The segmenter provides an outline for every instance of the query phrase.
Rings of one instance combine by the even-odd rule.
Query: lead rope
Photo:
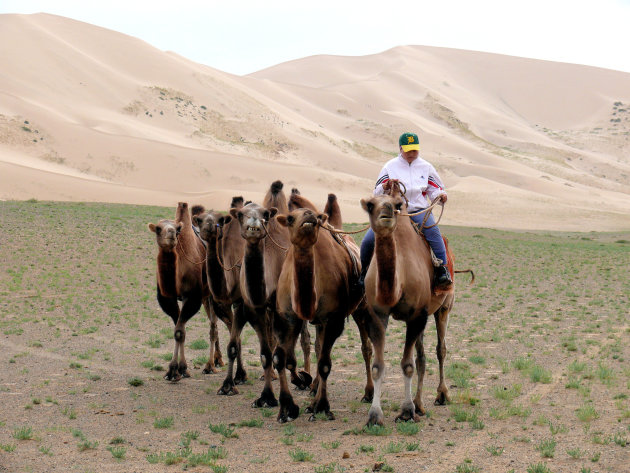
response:
[[[286,252],[288,251],[288,248],[286,248],[277,243],[271,235],[266,225],[265,224],[264,220],[261,220],[263,227],[265,230],[266,234],[275,245],[279,248]]]
[[[223,236],[223,231],[222,227],[219,227],[221,235],[216,237],[216,248],[217,262],[218,260],[220,266],[225,270],[223,271],[231,271],[236,268],[236,267],[241,265],[241,260],[238,260],[234,265],[229,268],[225,267],[221,260],[219,248],[219,240],[222,240]]]
[[[187,261],[188,261],[193,264],[197,265],[205,263],[205,257],[202,261],[198,262],[190,260],[187,256],[183,246],[181,244],[181,240],[182,239],[178,238],[177,246],[179,247],[181,253]]]

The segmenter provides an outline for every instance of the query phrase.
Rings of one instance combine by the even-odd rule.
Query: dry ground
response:
[[[460,269],[474,268],[478,279],[472,287],[464,275],[457,278],[457,297],[448,332],[447,380],[453,402],[447,406],[432,406],[437,384],[434,323],[430,320],[426,332],[428,363],[424,400],[429,414],[418,424],[394,424],[403,397],[399,362],[404,325],[392,322],[388,331],[388,372],[383,395],[387,423],[384,429],[364,430],[368,406],[360,403],[364,378],[358,331],[351,320],[334,347],[329,399],[337,420],[308,422],[305,415],[287,426],[276,423],[276,409],[254,409],[249,406],[262,388],[256,336],[250,327],[244,331],[243,353],[251,379],[234,398],[215,395],[225,374],[202,375],[207,349],[208,324],[200,313],[188,325],[187,353],[193,376],[174,385],[162,379],[172,348],[172,326],[155,301],[155,242],[145,223],[173,217],[174,209],[152,207],[31,202],[0,202],[0,365],[0,471],[68,471],[89,472],[170,471],[361,472],[365,471],[500,472],[627,472],[630,431],[630,326],[628,320],[630,296],[630,234],[517,233],[482,229],[446,227]],[[305,407],[309,401],[307,393],[295,392],[296,402]],[[227,333],[221,326],[221,347],[225,351]]]

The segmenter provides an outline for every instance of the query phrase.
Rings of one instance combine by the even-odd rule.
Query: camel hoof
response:
[[[422,418],[413,411],[410,412],[406,411],[404,412],[403,412],[395,418],[395,422],[398,423],[403,422],[420,422]]]
[[[202,371],[203,374],[213,374],[218,373],[219,370],[216,369],[215,366],[209,365],[211,366],[206,365]]]
[[[222,386],[217,392],[218,395],[225,395],[230,396],[239,394],[239,393],[238,389],[232,384],[223,382],[225,383]]]
[[[371,427],[375,425],[383,426],[384,424],[384,417],[382,411],[379,410],[375,411],[371,409],[370,410],[368,420],[366,427]]]
[[[292,421],[299,417],[299,408],[296,404],[286,407],[281,407],[279,414],[277,419],[279,423],[284,423]]]
[[[335,420],[335,418],[334,414],[330,411],[326,411],[326,412],[317,413],[320,414],[325,414],[326,418],[325,420]],[[318,414],[313,414],[308,418],[309,422],[315,422],[317,419],[318,421],[317,415]]]
[[[242,371],[237,370],[237,371],[234,378],[234,384],[244,384],[247,380],[247,372],[244,370],[240,370]]]
[[[181,376],[177,371],[172,372],[170,370],[164,377],[165,380],[175,383],[180,381],[182,377]]]
[[[450,399],[448,395],[446,393],[440,392],[437,396],[434,402],[434,405],[444,405],[448,403],[450,403]]]
[[[215,358],[214,366],[217,367],[221,367],[225,365],[221,357],[217,357],[219,358]]]
[[[427,413],[426,412],[423,406],[421,404],[420,406],[416,405],[415,406],[415,414],[420,415],[418,416],[423,416]]]
[[[264,399],[261,397],[252,403],[251,407],[254,408],[274,407],[278,407],[278,402],[275,398],[271,399]]]
[[[313,380],[310,374],[304,371],[300,371],[295,377],[292,377],[291,382],[300,390],[306,390],[311,384]]]
[[[363,397],[360,402],[363,403],[371,403],[373,400],[373,393],[369,394],[370,393],[366,393]]]
[[[181,377],[186,378],[190,378],[191,376],[189,371],[187,370],[182,373],[181,372]]]

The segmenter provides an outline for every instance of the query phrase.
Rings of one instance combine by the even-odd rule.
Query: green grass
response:
[[[313,458],[313,454],[307,451],[300,448],[296,448],[288,451],[290,452],[287,452],[294,462],[305,462],[309,461],[310,462]]]
[[[29,440],[33,438],[33,431],[32,427],[28,426],[21,426],[23,427],[19,427],[15,428],[12,435],[14,439],[21,440]]]
[[[164,429],[172,427],[174,423],[174,419],[171,415],[167,417],[159,418],[155,419],[154,423],[153,424],[156,429]]]
[[[556,440],[552,438],[553,439],[544,439],[536,446],[536,450],[538,450],[544,458],[553,458],[555,454],[555,448],[557,444]]]
[[[127,381],[128,384],[134,387],[136,387],[144,385],[144,381],[141,378],[137,377],[132,377],[134,378],[129,378]]]
[[[583,422],[589,422],[596,419],[600,417],[600,415],[591,404],[585,404],[576,410],[576,414],[578,419]]]

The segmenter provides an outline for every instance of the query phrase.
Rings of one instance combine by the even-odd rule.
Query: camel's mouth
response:
[[[314,217],[307,217],[304,221],[300,226],[301,229],[307,230],[311,230],[315,228],[318,222],[316,218]]]

